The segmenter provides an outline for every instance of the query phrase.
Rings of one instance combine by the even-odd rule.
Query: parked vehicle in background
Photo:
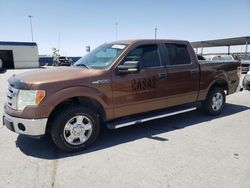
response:
[[[248,71],[243,80],[242,84],[244,89],[249,90],[250,92],[250,71]]]
[[[250,69],[250,56],[245,56],[243,57],[242,57],[240,61],[241,61],[242,71],[242,73],[247,73]]]
[[[0,59],[0,69],[2,69],[3,63],[2,59]]]
[[[219,60],[226,61],[231,61],[235,60],[233,56],[231,55],[208,55],[206,56],[205,54],[204,58],[207,60],[214,61],[221,61]]]
[[[197,54],[197,59],[200,60],[207,60],[201,55]]]
[[[219,56],[214,56],[212,59],[212,61],[222,60],[225,61],[231,61],[235,60],[233,56],[231,55],[217,55]]]
[[[53,59],[55,58],[48,56],[40,56],[39,59],[39,65],[42,66],[53,66]],[[82,57],[75,56],[77,57],[67,57],[71,65],[75,63],[73,62],[75,62],[81,58]]]
[[[102,125],[111,129],[115,129],[152,120],[195,110],[199,103],[208,115],[217,115],[222,112],[227,95],[234,93],[238,89],[240,74],[240,63],[236,61],[220,61],[216,63],[208,61],[199,61],[190,43],[186,41],[176,40],[130,40],[103,44],[80,59],[72,66],[68,68],[43,69],[12,76],[8,81],[7,101],[4,107],[3,121],[5,126],[11,130],[20,134],[38,137],[49,133],[57,146],[63,151],[76,151],[88,148],[97,138]]]
[[[55,57],[53,60],[53,66],[70,66],[71,64],[71,63],[67,57],[63,56],[58,56],[60,57]]]
[[[3,69],[3,62],[1,58],[0,61],[0,73]]]

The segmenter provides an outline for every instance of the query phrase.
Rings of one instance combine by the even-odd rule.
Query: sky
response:
[[[115,0],[70,0],[72,1],[52,0],[34,1],[28,0],[0,0],[0,41],[14,41],[31,42],[31,32],[30,21],[27,15],[33,15],[32,21],[34,40],[38,45],[39,55],[52,55],[52,48],[58,48],[59,34],[60,36],[59,48],[62,55],[71,56],[81,56],[85,54],[85,46],[91,46],[92,49],[105,42],[116,41],[116,28],[115,23],[117,23],[117,40],[130,39],[153,39],[155,28],[157,28],[157,38],[166,39],[180,39],[192,41],[208,40],[244,36],[250,36],[250,0],[167,0],[125,0],[121,1]]]

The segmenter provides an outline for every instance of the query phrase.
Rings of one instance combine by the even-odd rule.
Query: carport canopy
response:
[[[205,47],[216,47],[227,46],[228,48],[228,53],[230,53],[230,46],[245,45],[246,45],[246,54],[247,52],[248,44],[250,44],[250,36],[245,36],[243,37],[230,38],[224,39],[209,40],[203,41],[199,41],[191,42],[193,48],[201,48],[202,50],[200,51],[203,51],[204,46]]]

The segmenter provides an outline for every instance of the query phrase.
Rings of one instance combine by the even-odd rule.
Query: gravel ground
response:
[[[111,130],[104,129],[95,145],[83,152],[69,154],[58,151],[48,136],[41,139],[34,139],[15,134],[0,124],[0,187],[23,187],[27,188],[42,187],[103,187],[111,188],[124,187],[138,187],[168,188],[189,187],[250,188],[250,92],[244,91],[227,97],[227,103],[223,112],[220,116],[212,117],[205,115],[199,110],[126,128]],[[0,108],[3,109],[7,84],[6,80],[10,75],[28,70],[11,70],[0,74]],[[0,114],[2,117],[2,109]]]

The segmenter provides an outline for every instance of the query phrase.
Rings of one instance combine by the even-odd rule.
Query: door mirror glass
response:
[[[128,61],[124,62],[124,64],[120,65],[117,66],[117,71],[115,71],[119,74],[126,74],[135,73],[139,72],[139,61]]]

